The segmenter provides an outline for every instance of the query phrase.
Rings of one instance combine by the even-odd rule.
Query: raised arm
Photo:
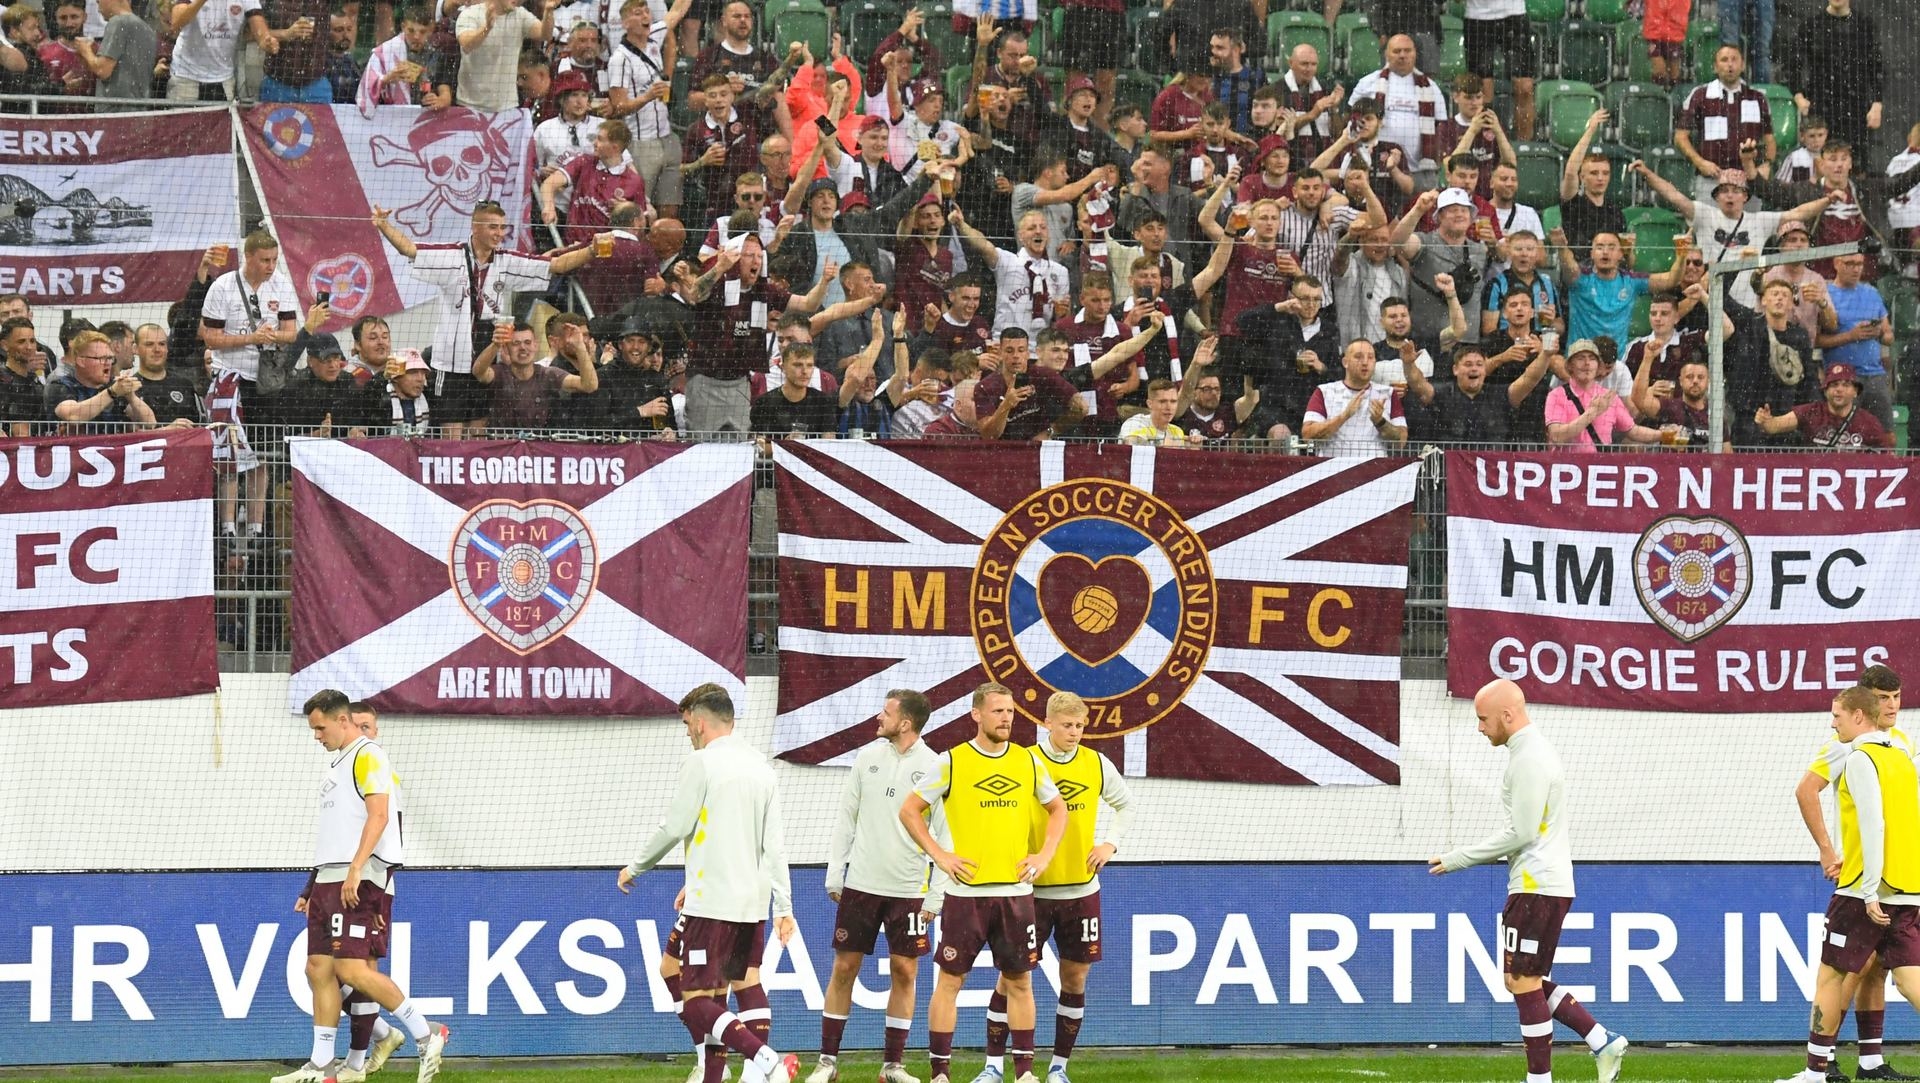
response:
[[[1545,349],[1537,351],[1535,356],[1522,373],[1509,384],[1507,392],[1511,406],[1517,408],[1530,396],[1543,379],[1554,361],[1561,355],[1548,353]]]
[[[375,205],[372,210],[372,223],[392,247],[406,259],[411,261],[417,256],[417,244],[390,221],[390,211]]]
[[[1228,235],[1219,220],[1219,210],[1225,196],[1235,179],[1235,171],[1230,171],[1229,176],[1215,179],[1214,185],[1210,191],[1197,216],[1197,222],[1204,236],[1211,240],[1218,241]]]
[[[1696,208],[1693,200],[1674,185],[1647,166],[1643,160],[1635,159],[1629,165],[1629,170],[1640,175],[1643,180],[1664,200],[1691,223],[1694,219]],[[1676,138],[1682,133],[1676,132]]]
[[[956,206],[948,215],[949,224],[959,233],[964,245],[971,251],[979,255],[989,271],[995,270],[998,263],[999,251],[992,241],[966,221],[964,213]]]
[[[1601,110],[1589,117],[1585,130],[1572,149],[1563,170],[1560,186],[1560,200],[1565,201],[1573,198],[1580,192],[1580,174],[1582,166],[1595,137],[1608,118],[1608,112]]]
[[[1115,368],[1136,356],[1163,327],[1163,316],[1155,310],[1146,317],[1146,325],[1130,338],[1118,344],[1091,363],[1091,374],[1095,380],[1103,378]]]

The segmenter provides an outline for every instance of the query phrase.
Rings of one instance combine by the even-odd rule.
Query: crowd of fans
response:
[[[1719,45],[1688,42],[1688,0],[1634,0],[1654,77],[1677,86],[1671,144],[1694,172],[1687,184],[1603,145],[1617,121],[1596,110],[1568,153],[1554,204],[1522,202],[1520,154],[1548,125],[1535,100],[1546,52],[1523,0],[1464,0],[1464,72],[1438,77],[1444,5],[1433,0],[1376,0],[1366,6],[1381,65],[1344,85],[1313,43],[1278,50],[1258,1],[1164,0],[1141,51],[1123,0],[1065,0],[1043,66],[1033,0],[964,5],[938,35],[971,55],[944,58],[922,8],[899,7],[897,27],[854,57],[837,31],[823,57],[807,41],[773,42],[741,0],[479,0],[422,8],[377,4],[367,62],[354,60],[360,11],[307,0],[174,3],[156,33],[120,0],[60,2],[47,38],[36,10],[8,8],[0,61],[17,91],[212,100],[228,97],[533,110],[538,177],[531,224],[481,203],[465,245],[416,245],[377,210],[374,223],[437,296],[432,340],[399,344],[378,317],[356,322],[347,345],[323,330],[331,310],[297,300],[268,233],[210,250],[171,323],[64,335],[57,368],[16,298],[2,300],[0,404],[18,432],[51,425],[231,421],[220,451],[241,474],[256,457],[241,423],[341,435],[587,432],[1031,440],[1067,436],[1187,445],[1305,440],[1338,454],[1377,452],[1409,440],[1571,446],[1708,443],[1707,338],[1725,336],[1729,438],[1741,444],[1892,447],[1894,322],[1876,282],[1896,279],[1920,221],[1920,124],[1892,161],[1872,163],[1867,140],[1885,123],[1877,29],[1842,0],[1808,15],[1774,61],[1771,1],[1724,6]],[[1706,264],[1743,255],[1855,242],[1859,253],[1730,279],[1724,327],[1708,328]],[[1629,228],[1634,193],[1667,205],[1661,265],[1635,270],[1647,227]],[[1747,79],[1749,67],[1790,80],[1799,146],[1777,144],[1771,96]],[[1115,98],[1150,48],[1174,71],[1145,108]],[[1687,84],[1691,48],[1712,51],[1710,82]],[[257,87],[245,86],[247,46],[265,55]]]

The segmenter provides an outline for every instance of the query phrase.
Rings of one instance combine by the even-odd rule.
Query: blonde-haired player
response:
[[[1068,1083],[1067,1066],[1084,1019],[1086,983],[1090,966],[1101,958],[1101,901],[1098,874],[1116,852],[1132,818],[1131,793],[1122,775],[1108,757],[1080,743],[1089,720],[1089,707],[1078,694],[1057,691],[1048,700],[1042,732],[1029,752],[1052,777],[1067,807],[1067,826],[1053,860],[1034,882],[1034,907],[1038,943],[1054,940],[1059,957],[1060,990],[1056,1015],[1054,1048],[1046,1083]],[[996,988],[988,1006],[987,1053],[990,1067],[1004,1054],[1008,1035],[1005,983]],[[1102,801],[1114,811],[1104,832],[1096,843],[1099,808]],[[1038,851],[1047,825],[1043,818],[1035,818],[1030,846]]]
[[[1858,684],[1839,693],[1832,702],[1831,728],[1847,752],[1835,780],[1843,854],[1836,890],[1829,904],[1810,1021],[1805,1068],[1779,1083],[1821,1083],[1830,1065],[1841,1013],[1876,957],[1909,1001],[1920,999],[1920,784],[1910,752],[1896,745],[1880,723],[1880,704],[1875,690]]]
[[[1820,865],[1827,880],[1837,880],[1843,861],[1827,830],[1821,806],[1821,793],[1839,778],[1851,750],[1849,744],[1836,735],[1826,739],[1795,789],[1795,800],[1805,824],[1818,849]],[[1857,1078],[1864,1080],[1905,1080],[1915,1078],[1896,1071],[1882,1056],[1886,1001],[1884,968],[1877,954],[1862,973],[1851,1001],[1854,1010],[1858,1049]],[[1860,685],[1872,691],[1880,706],[1875,727],[1888,736],[1893,746],[1913,757],[1917,751],[1911,739],[1897,724],[1901,703],[1901,679],[1886,665],[1873,665],[1862,672]],[[1835,1057],[1828,1058],[1827,1079],[1844,1079]],[[1845,1001],[1830,1022],[1836,1035],[1845,1011]]]
[[[1032,1074],[1034,1011],[1031,972],[1040,959],[1031,885],[1052,863],[1067,822],[1066,804],[1041,761],[1010,743],[1015,707],[1012,691],[990,682],[974,690],[971,715],[978,729],[974,738],[940,755],[937,770],[920,784],[901,806],[898,816],[912,838],[951,881],[942,915],[936,984],[927,1010],[932,1083],[948,1083],[958,993],[982,947],[988,947],[1008,993],[1016,1083],[1039,1083]],[[930,832],[928,813],[937,804],[945,817],[952,848],[943,847]],[[1032,824],[1043,808],[1048,824],[1038,848],[1030,846]],[[1002,1073],[990,1066],[975,1080],[998,1081]]]

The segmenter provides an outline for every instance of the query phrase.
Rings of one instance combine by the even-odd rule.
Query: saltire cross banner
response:
[[[971,737],[970,693],[988,679],[1010,687],[1019,711],[1015,739],[1029,741],[1053,691],[1076,691],[1092,708],[1087,736],[1129,776],[1319,785],[1396,784],[1399,780],[1399,656],[1416,460],[1253,455],[1053,443],[1006,446],[781,441],[775,451],[779,535],[780,677],[774,751],[799,763],[845,764],[873,734],[872,719],[890,688],[921,689],[934,705],[927,740],[939,750]]]
[[[589,446],[559,443],[295,439],[292,447],[295,535],[291,606],[293,641],[290,709],[321,688],[338,688],[383,710],[407,713],[534,716],[672,715],[680,698],[700,683],[717,682],[739,698],[745,691],[746,586],[753,448],[746,444]]]

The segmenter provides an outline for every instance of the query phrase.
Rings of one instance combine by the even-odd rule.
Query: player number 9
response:
[[[339,913],[333,913],[330,918],[330,935],[337,938],[342,936],[344,932],[344,915]]]

